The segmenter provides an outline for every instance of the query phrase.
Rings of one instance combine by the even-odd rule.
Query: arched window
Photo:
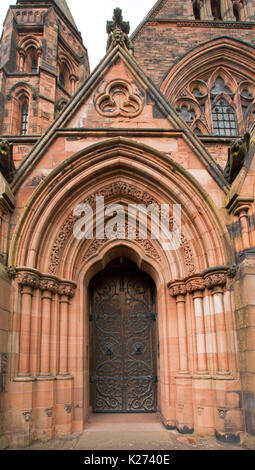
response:
[[[31,67],[31,72],[33,73],[37,73],[38,69],[38,63],[36,59],[35,58],[32,62]]]
[[[36,50],[34,47],[30,47],[27,51],[27,55],[25,67],[27,73],[37,73],[38,69],[38,60]]]
[[[220,4],[220,1],[218,0],[211,0],[211,5],[212,15],[215,21],[216,20],[222,20]]]
[[[238,136],[238,129],[236,115],[235,110],[228,103],[224,98],[220,98],[214,105],[212,111],[213,131],[214,135],[225,136]]]
[[[59,77],[59,83],[63,89],[64,87],[65,89],[65,80],[64,76],[62,72],[60,72]]]
[[[21,103],[21,135],[27,135],[28,127],[28,105],[27,101],[23,101],[23,103]]]

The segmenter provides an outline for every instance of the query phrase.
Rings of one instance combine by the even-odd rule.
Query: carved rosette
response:
[[[171,296],[176,297],[180,295],[185,296],[187,292],[187,289],[185,284],[180,282],[176,283],[175,283],[168,285],[169,291]]]
[[[205,282],[203,278],[201,277],[197,277],[189,280],[188,281],[186,285],[187,291],[188,292],[192,293],[196,291],[203,291],[205,287]]]

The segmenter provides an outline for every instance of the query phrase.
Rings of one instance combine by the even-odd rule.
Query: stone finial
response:
[[[229,149],[229,152],[227,164],[224,170],[224,175],[228,182],[231,184],[237,176],[243,166],[246,155],[249,149],[250,143],[250,134],[246,133],[243,138],[233,141]]]
[[[8,183],[11,183],[14,177],[15,173],[15,168],[13,160],[12,151],[12,144],[11,144],[5,139],[1,140],[0,141],[0,171]]]
[[[115,8],[112,20],[107,22],[106,30],[108,35],[107,47],[107,51],[112,49],[118,44],[122,47],[128,50],[134,50],[134,47],[128,35],[130,31],[130,27],[129,22],[123,21],[122,10],[119,8]]]

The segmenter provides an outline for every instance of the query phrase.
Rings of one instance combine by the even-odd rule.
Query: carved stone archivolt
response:
[[[149,239],[144,240],[139,238],[137,232],[136,236],[136,240],[135,240],[144,250],[147,256],[151,257],[158,261],[162,261],[157,251]],[[106,238],[105,238],[101,240],[94,240],[89,247],[83,258],[85,260],[86,260],[93,256],[96,256],[100,250],[103,245],[108,241],[110,241]],[[128,227],[126,224],[125,228],[126,236],[128,233]]]
[[[91,206],[92,208],[95,207],[97,196],[103,196],[106,200],[118,196],[125,196],[130,198],[143,204],[147,207],[151,204],[159,204],[159,202],[146,192],[136,187],[125,182],[120,181],[112,184],[97,192],[92,194],[82,202]],[[52,275],[56,274],[59,263],[60,263],[61,253],[64,248],[65,244],[73,229],[73,227],[78,218],[70,214],[60,229],[51,250],[48,271]],[[183,251],[184,261],[188,275],[192,275],[196,272],[196,268],[193,257],[193,252],[190,244],[187,240],[183,233],[181,236],[181,247]],[[156,250],[153,246],[149,239],[145,240],[137,240],[145,251],[147,255],[155,259],[160,260],[160,257]],[[84,259],[86,259],[97,254],[100,248],[107,240],[94,240],[89,246],[85,254]],[[173,230],[173,219],[170,217],[170,230]]]
[[[106,84],[104,92],[99,94],[100,95],[95,96],[95,105],[97,112],[101,115],[105,117],[109,117],[113,118],[120,117],[133,118],[137,116],[142,112],[144,104],[144,100],[143,98],[134,85],[124,80],[114,80]]]

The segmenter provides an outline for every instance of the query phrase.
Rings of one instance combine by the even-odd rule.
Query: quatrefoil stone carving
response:
[[[136,87],[128,82],[123,80],[115,80],[106,84],[104,92],[99,94],[95,98],[95,105],[97,112],[101,115],[105,117],[122,117],[133,118],[139,115],[143,109],[144,102],[143,98],[139,93]]]

